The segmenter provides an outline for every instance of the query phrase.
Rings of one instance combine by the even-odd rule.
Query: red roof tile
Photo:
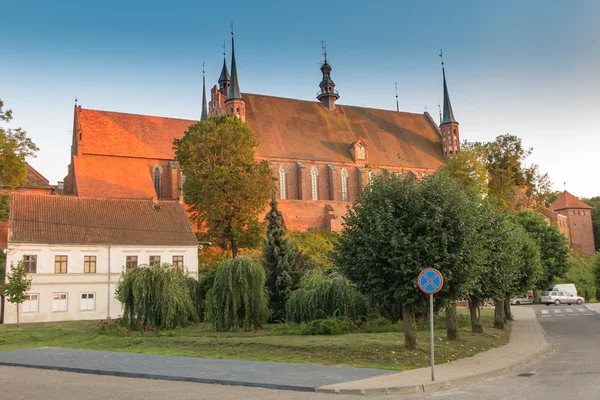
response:
[[[550,209],[554,211],[565,209],[591,209],[594,208],[586,204],[565,190],[564,192],[560,194],[556,200],[551,204]]]
[[[87,244],[190,246],[198,243],[183,205],[174,201],[159,201],[155,203],[148,199],[125,199],[91,198],[64,196],[52,196],[12,193],[10,201],[9,231],[8,240],[13,243]]]
[[[74,156],[73,159],[78,196],[89,197],[147,198],[157,197],[147,163],[143,161],[134,159],[110,157],[94,157],[90,156],[80,157]]]

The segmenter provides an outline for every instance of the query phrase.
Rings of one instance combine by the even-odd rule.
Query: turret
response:
[[[323,41],[323,50],[324,60],[321,69],[323,77],[321,82],[319,86],[321,90],[317,95],[317,99],[326,107],[330,110],[335,110],[335,101],[340,98],[339,94],[335,88],[335,84],[331,78],[331,73],[332,69],[330,65],[327,61],[327,56],[326,47]]]
[[[237,69],[235,55],[233,25],[232,28],[232,44],[231,79],[228,93],[228,97],[225,103],[227,115],[234,115],[245,122],[245,102],[242,98],[239,86],[239,82],[237,74]]]

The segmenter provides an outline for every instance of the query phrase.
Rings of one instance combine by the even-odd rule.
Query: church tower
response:
[[[335,110],[335,101],[340,98],[339,94],[335,88],[335,84],[331,78],[331,73],[332,69],[327,60],[327,56],[326,47],[323,41],[323,50],[324,60],[321,69],[323,77],[321,82],[319,86],[321,90],[319,94],[317,95],[317,99],[326,107],[330,110]]]
[[[224,50],[223,54],[224,56],[224,60],[222,69],[221,74],[218,81],[219,86],[219,90],[224,96],[228,96],[228,93],[230,85],[230,77],[226,62],[226,54]],[[224,43],[223,48],[225,45]]]
[[[200,120],[203,121],[207,119],[208,112],[207,108],[206,91],[205,79],[205,75],[204,62],[203,64],[203,86],[202,103],[202,107],[201,116]]]
[[[442,140],[443,155],[447,157],[451,157],[456,154],[460,149],[460,140],[458,123],[454,117],[447,86],[445,74],[444,63],[442,57],[443,85],[444,92],[443,109],[443,118],[440,124],[440,128]],[[440,58],[442,55],[440,52]]]
[[[233,26],[232,29],[232,46],[231,77],[227,100],[225,101],[226,115],[234,115],[245,122],[245,102],[242,98],[239,86],[235,56]]]

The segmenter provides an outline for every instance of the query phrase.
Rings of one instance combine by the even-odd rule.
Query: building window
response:
[[[149,266],[153,266],[160,265],[160,256],[149,256]]]
[[[161,173],[160,169],[157,165],[154,169],[154,174],[153,178],[154,182],[154,186],[157,197],[160,198],[161,196]]]
[[[183,263],[183,256],[173,256],[172,259],[172,265],[177,268],[179,269],[183,269],[184,264]]]
[[[67,293],[53,293],[52,311],[55,312],[66,312],[68,308],[68,298]]]
[[[138,257],[136,256],[127,256],[126,259],[126,269],[127,271],[132,269],[137,268],[138,264]]]
[[[280,194],[280,199],[282,200],[286,200],[287,198],[286,183],[286,173],[285,169],[282,165],[279,170],[279,174]]]
[[[96,273],[96,256],[84,256],[84,273]]]
[[[312,200],[318,200],[318,171],[316,167],[313,167],[311,171],[311,178],[312,196]]]
[[[24,262],[24,267],[26,272],[30,274],[33,274],[37,272],[37,256],[35,255],[25,255],[23,260]]]
[[[22,312],[25,313],[37,313],[39,310],[39,294],[29,294],[25,295],[25,300],[23,303],[22,308]]]
[[[67,272],[67,267],[68,257],[65,255],[59,255],[55,256],[55,266],[54,273],[59,274],[66,274]]]
[[[80,310],[83,311],[94,311],[95,309],[95,293],[83,293],[81,294],[80,305]]]
[[[341,183],[342,197],[342,201],[348,201],[348,185],[347,187],[348,175],[346,169],[343,169],[341,173]]]
[[[582,215],[585,215],[585,210],[583,210],[582,213]]]

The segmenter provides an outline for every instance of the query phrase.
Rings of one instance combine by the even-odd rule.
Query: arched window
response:
[[[160,198],[161,196],[161,172],[159,166],[154,167],[154,174],[153,178],[154,182],[154,186],[156,193],[157,197]]]
[[[341,183],[342,197],[342,201],[348,201],[348,185],[347,187],[348,175],[346,169],[341,170]]]
[[[287,199],[286,180],[286,172],[284,166],[281,166],[279,170],[279,176],[280,194],[280,198],[281,200],[285,200]]]
[[[318,200],[318,171],[316,167],[313,167],[311,171],[311,176],[312,196],[312,200]]]

